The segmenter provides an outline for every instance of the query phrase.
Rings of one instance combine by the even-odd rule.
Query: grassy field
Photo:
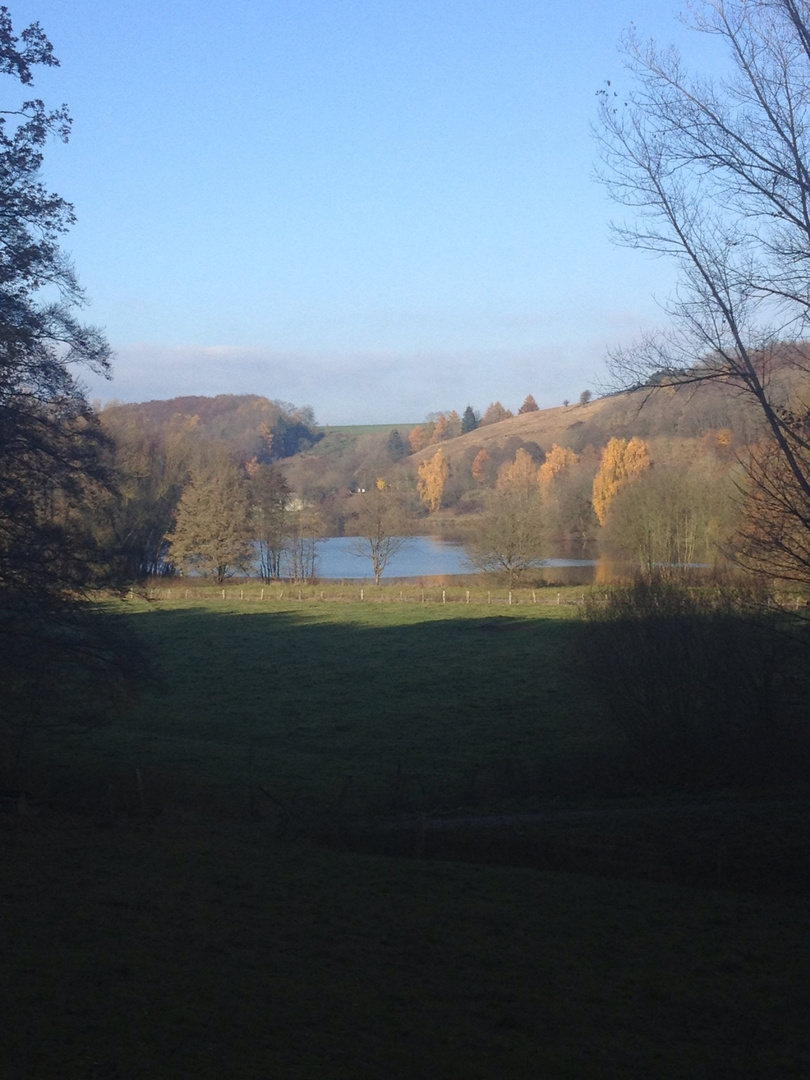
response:
[[[432,603],[404,602],[376,603],[374,597],[398,597],[400,591],[366,588],[364,603],[320,601],[321,589],[299,602],[268,591],[264,603],[256,586],[244,597],[204,601],[179,599],[119,604],[120,616],[133,624],[155,666],[155,683],[145,685],[141,702],[125,721],[67,748],[61,744],[44,769],[57,790],[72,786],[71,801],[81,785],[112,785],[130,808],[137,768],[147,802],[216,806],[238,813],[261,786],[271,796],[264,808],[271,814],[273,797],[299,815],[319,808],[331,816],[337,803],[375,809],[431,811],[461,807],[497,809],[506,804],[526,808],[542,789],[552,758],[579,743],[587,728],[589,706],[567,687],[558,661],[570,628],[571,607],[525,604],[442,603],[440,588],[425,593]]]
[[[574,606],[553,603],[386,602],[229,596],[115,602],[117,616],[130,622],[154,659],[155,676],[132,713],[90,737],[49,743],[27,761],[25,778],[42,802],[41,814],[1,818],[4,973],[0,988],[0,1076],[12,1078],[268,1077],[613,1078],[805,1077],[810,1074],[810,899],[800,874],[779,874],[808,856],[807,803],[799,793],[671,799],[610,791],[600,714],[583,687],[571,683],[563,659],[577,641]]]

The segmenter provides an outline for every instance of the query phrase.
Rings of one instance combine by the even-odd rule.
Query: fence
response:
[[[371,585],[367,584],[319,585],[276,583],[227,586],[201,585],[151,585],[141,591],[129,590],[128,599],[138,597],[151,601],[244,603],[270,606],[274,604],[332,602],[359,603],[462,604],[512,606],[578,604],[582,602],[583,592],[579,587],[516,588],[448,587],[412,585]]]

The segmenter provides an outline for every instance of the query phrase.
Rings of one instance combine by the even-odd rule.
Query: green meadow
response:
[[[801,1077],[810,1075],[810,890],[797,867],[810,851],[803,794],[771,791],[749,799],[725,792],[678,798],[623,788],[599,708],[571,673],[568,657],[578,646],[576,607],[553,594],[471,598],[367,590],[362,601],[337,589],[282,596],[251,591],[115,601],[105,611],[130,626],[153,664],[134,709],[105,729],[36,746],[23,764],[24,781],[40,799],[39,814],[2,817],[4,960],[0,1073],[5,1077],[436,1077],[440,1078]]]

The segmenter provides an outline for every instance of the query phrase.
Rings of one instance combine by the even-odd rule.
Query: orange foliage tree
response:
[[[408,436],[408,440],[412,453],[417,453],[423,448],[425,439],[423,427],[421,425],[413,428]]]
[[[647,444],[637,436],[628,440],[615,438],[611,438],[603,450],[601,462],[593,484],[593,507],[600,524],[604,525],[610,505],[617,494],[625,485],[638,477],[651,466],[652,462]]]
[[[471,469],[473,478],[479,483],[484,484],[486,481],[486,475],[484,469],[486,462],[490,460],[490,455],[486,449],[482,448],[476,455],[473,461]]]
[[[419,495],[431,513],[437,511],[441,505],[445,484],[449,475],[449,466],[444,457],[443,451],[440,447],[433,457],[422,462],[418,468],[418,480],[417,484]]]

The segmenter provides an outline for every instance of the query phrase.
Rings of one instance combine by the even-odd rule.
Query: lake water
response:
[[[383,579],[474,574],[476,570],[469,563],[462,545],[425,536],[409,537],[402,548],[391,558],[383,574]],[[370,557],[356,555],[351,548],[357,544],[357,537],[335,537],[319,541],[317,547],[316,576],[322,579],[373,579],[373,571]],[[585,560],[548,559],[542,567],[556,570],[555,581],[572,576],[581,581],[591,580],[595,563]]]

